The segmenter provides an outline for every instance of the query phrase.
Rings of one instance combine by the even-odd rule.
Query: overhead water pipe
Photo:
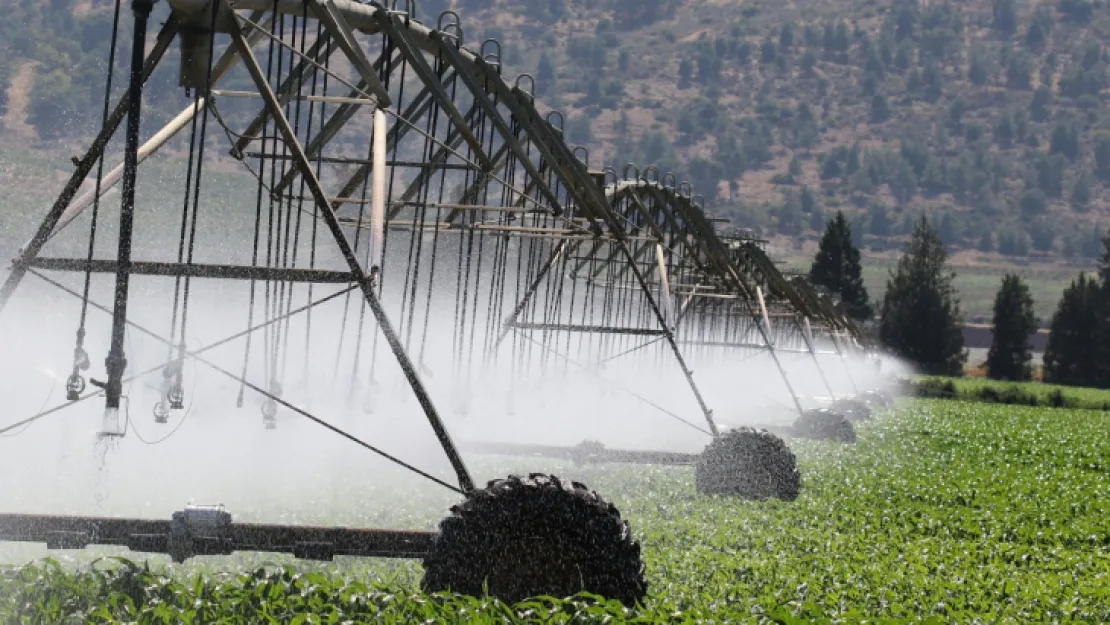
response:
[[[384,260],[384,234],[386,183],[386,170],[387,136],[385,114],[379,107],[374,110],[373,131],[371,193],[371,263],[370,272],[372,278],[379,277]],[[378,284],[380,289],[380,280]]]

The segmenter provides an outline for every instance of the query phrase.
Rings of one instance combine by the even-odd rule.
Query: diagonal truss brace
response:
[[[323,218],[352,273],[352,279],[357,282],[383,333],[428,419],[456,474],[461,488],[468,492],[474,490],[474,482],[438,413],[413,364],[407,355],[375,292],[375,286],[369,276],[365,274],[352,248],[301,144],[266,78],[243,33],[237,15],[230,28],[232,40],[242,60],[293,155],[295,164],[309,188]]]
[[[129,111],[129,101],[124,97],[120,101],[98,134],[87,153],[76,164],[76,169],[30,242],[22,249],[0,291],[0,312],[4,308],[28,271],[27,261],[36,257],[51,236],[56,226],[95,164],[102,157],[104,150]],[[148,55],[144,64],[141,80],[145,83],[163,57],[178,33],[180,25],[176,17],[172,13],[158,35],[155,46]]]

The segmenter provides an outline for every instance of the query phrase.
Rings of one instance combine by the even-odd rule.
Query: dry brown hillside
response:
[[[476,48],[487,39],[499,40],[506,73],[535,75],[541,101],[564,112],[568,139],[590,148],[591,165],[657,164],[691,178],[713,211],[774,239],[783,255],[802,265],[829,213],[841,209],[851,218],[856,239],[874,260],[868,285],[881,289],[883,272],[916,215],[927,213],[959,262],[983,278],[983,290],[1003,270],[1024,265],[1049,272],[1044,293],[1053,300],[1076,265],[1089,266],[1100,251],[1099,235],[1110,222],[1110,120],[1105,111],[1110,10],[1104,0],[969,0],[965,1],[861,0],[421,0],[416,17],[431,24],[446,7],[461,13],[467,45]],[[5,131],[57,141],[60,127],[69,135],[87,131],[102,77],[111,3],[53,0],[49,3],[20,2],[0,41],[7,50],[0,68]]]

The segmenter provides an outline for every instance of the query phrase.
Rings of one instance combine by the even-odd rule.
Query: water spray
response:
[[[437,533],[237,523],[223,507],[187,507],[160,521],[123,518],[0,516],[0,539],[42,541],[55,548],[103,543],[168,554],[175,560],[248,548],[327,560],[337,555],[424,557],[425,589],[469,591],[477,581],[464,573],[473,568],[503,600],[513,598],[490,556],[517,530],[582,536],[595,556],[574,580],[553,579],[557,566],[527,549],[498,557],[529,563],[528,593],[549,594],[593,576],[593,561],[618,559],[636,574],[584,590],[634,603],[644,598],[639,550],[619,551],[599,527],[624,527],[616,509],[585,488],[546,474],[506,478],[488,488],[540,505],[541,515],[510,507],[514,498],[483,495],[448,428],[452,419],[507,401],[529,423],[549,390],[558,406],[580,397],[554,380],[580,361],[610,364],[601,390],[636,397],[713,439],[701,452],[608,449],[596,441],[573,448],[577,462],[644,462],[693,465],[697,491],[794,499],[800,484],[795,459],[782,439],[741,428],[719,431],[684,339],[716,340],[744,348],[737,335],[751,323],[800,411],[803,407],[778,356],[768,305],[804,314],[811,355],[816,356],[807,318],[826,321],[824,313],[793,306],[802,299],[772,265],[747,266],[730,254],[689,185],[652,167],[608,184],[608,172],[590,170],[588,151],[565,144],[561,113],[539,114],[529,78],[505,79],[497,42],[468,50],[457,14],[445,11],[434,28],[415,18],[415,2],[399,13],[374,2],[237,0],[167,0],[172,10],[149,55],[144,57],[145,26],[152,0],[137,0],[129,89],[0,289],[2,310],[27,272],[64,271],[115,275],[111,305],[53,282],[112,318],[105,380],[91,379],[95,392],[83,388],[88,354],[75,351],[64,407],[104,393],[99,449],[118,446],[131,425],[125,384],[146,374],[161,373],[154,418],[160,424],[185,407],[183,362],[190,359],[239,387],[239,405],[248,389],[260,400],[263,421],[249,426],[270,446],[299,433],[294,427],[267,435],[289,413],[331,441],[341,441],[468,502],[482,514],[452,514]],[[289,340],[289,319],[300,301],[310,310],[313,290],[294,290],[303,285],[340,285],[374,332],[346,334],[347,305],[342,322],[304,333],[304,394],[311,399],[313,377],[324,387],[363,394],[391,419],[385,434],[408,427],[404,402],[431,428],[438,470],[424,468],[358,436],[340,419],[323,420],[282,389],[295,344]],[[254,184],[228,190],[228,211],[213,210],[202,202],[204,150],[191,147],[179,252],[176,262],[144,260],[135,225],[137,166],[169,137],[192,124],[191,146],[204,146],[210,118],[232,143],[231,155]],[[126,116],[119,241],[114,259],[44,257],[40,252],[53,233],[98,203],[102,189],[93,189],[91,204],[73,198]],[[244,353],[230,366],[212,346],[185,348],[186,307],[200,309],[201,284],[249,285]],[[143,82],[178,37],[185,47],[179,86],[198,90],[191,108],[139,144]],[[158,298],[129,284],[134,275],[183,281],[181,327],[175,312],[169,329],[142,316],[156,307]],[[125,327],[149,336],[170,354],[149,371],[130,375],[143,356],[126,342]],[[245,93],[263,104],[245,124],[219,114],[217,101]],[[742,478],[756,470],[744,458],[782,469],[771,492],[756,492]],[[252,81],[243,93],[215,88],[235,64],[241,64]],[[386,343],[380,371],[372,348],[368,390],[358,360],[366,342]],[[450,259],[451,280],[419,280],[421,264],[435,261]],[[213,296],[212,323],[224,324],[238,301],[221,292]],[[333,375],[321,374],[316,347],[335,338]],[[683,388],[684,406],[675,410],[647,395]],[[570,507],[580,511],[565,529],[539,525]],[[476,539],[484,544],[470,568],[453,565]],[[444,396],[458,402],[449,418],[441,418],[438,405]],[[307,52],[303,35],[310,23],[320,35]],[[651,376],[676,367],[683,376],[657,382]],[[219,259],[195,263],[193,246]],[[212,238],[214,232],[248,244],[229,246]],[[322,174],[324,164],[348,168],[334,176]],[[410,356],[413,336],[422,336],[418,358]],[[708,427],[697,426],[684,412],[700,413]],[[22,426],[62,410],[41,410]],[[302,27],[296,44],[291,43],[289,24]],[[587,415],[595,429],[609,420]],[[212,46],[230,40],[220,56]]]

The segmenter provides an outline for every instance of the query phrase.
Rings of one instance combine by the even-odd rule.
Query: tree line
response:
[[[841,211],[827,223],[809,273],[810,282],[833,299],[846,315],[874,334],[885,349],[915,365],[922,373],[962,377],[967,359],[962,332],[959,302],[953,283],[956,274],[948,269],[946,245],[926,216],[919,217],[903,253],[890,275],[878,311],[871,303],[861,276],[860,252],[852,241],[852,227]],[[1054,384],[1110,388],[1110,232],[1101,237],[1102,251],[1097,276],[1082,273],[1066,288],[1051,319],[1048,342],[1043,359],[1042,380]],[[1032,337],[1040,325],[1034,314],[1034,301],[1028,286],[1018,275],[1004,275],[993,306],[992,341],[985,364],[989,378],[1018,381],[1033,379]]]

